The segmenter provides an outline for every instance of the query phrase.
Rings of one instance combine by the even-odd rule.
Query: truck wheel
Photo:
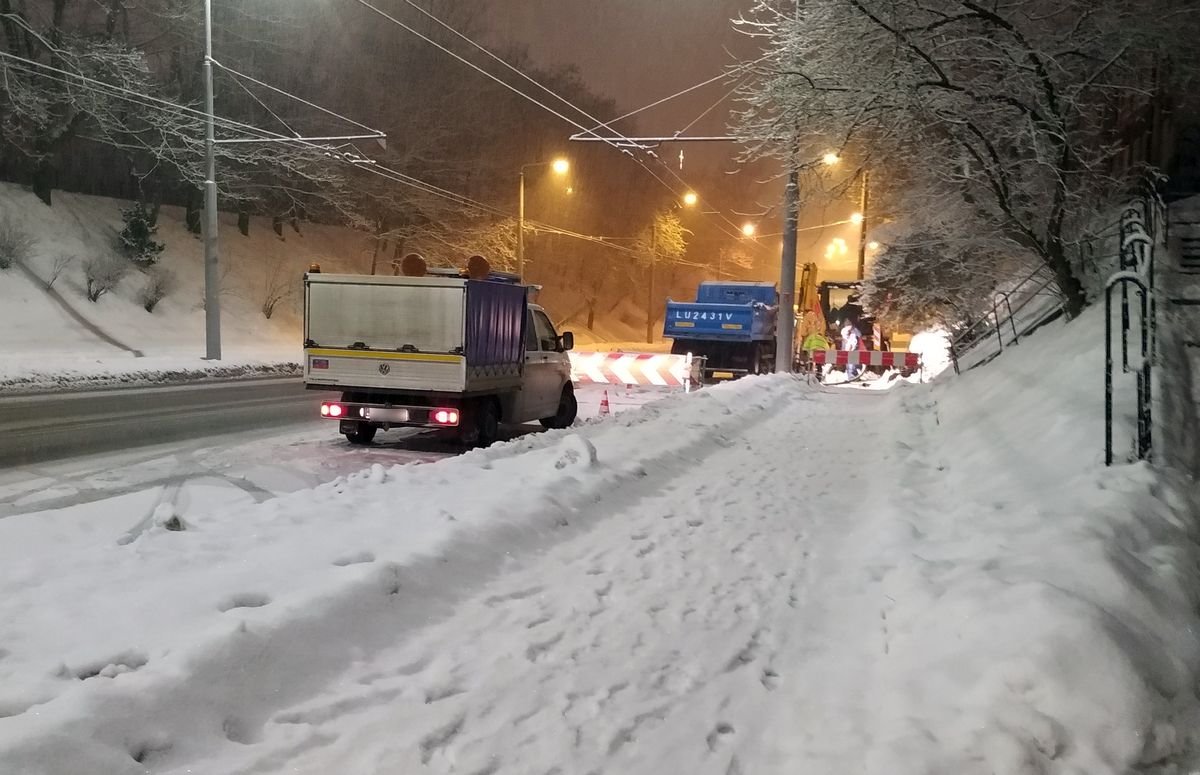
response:
[[[578,407],[572,384],[567,383],[563,388],[556,414],[552,417],[540,419],[540,423],[547,429],[561,429],[570,427],[575,421]]]
[[[364,423],[360,423],[356,431],[346,433],[345,436],[351,444],[358,445],[369,445],[373,441],[378,429],[376,426]]]
[[[488,398],[480,399],[472,408],[469,420],[463,428],[460,435],[460,442],[466,446],[488,447],[498,439],[500,421],[499,408],[494,398]]]

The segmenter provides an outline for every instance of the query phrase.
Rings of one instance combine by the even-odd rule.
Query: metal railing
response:
[[[1022,312],[1028,311],[1034,302],[1045,298],[1055,285],[1054,278],[1046,267],[1038,267],[1007,290],[997,291],[992,294],[992,310],[952,337],[949,350],[955,373],[961,373],[961,360],[988,341],[995,346],[989,354],[978,359],[971,367],[984,364],[1001,354],[1006,346],[1018,345],[1022,335],[1026,335],[1049,320],[1061,315],[1062,308],[1061,297],[1053,290],[1055,303],[1043,311],[1035,310],[1032,317],[1018,328],[1018,319]],[[1011,340],[1005,345],[1005,328],[1011,329]],[[1014,297],[1018,300],[1014,307]]]
[[[1113,319],[1112,302],[1113,290],[1119,285],[1121,289],[1121,368],[1123,373],[1136,372],[1136,434],[1134,445],[1136,459],[1149,459],[1152,452],[1152,370],[1157,350],[1157,305],[1155,295],[1155,261],[1160,234],[1165,235],[1166,219],[1165,205],[1154,189],[1150,189],[1123,211],[1119,221],[1119,269],[1107,279],[1105,290],[1105,465],[1113,465],[1113,368],[1112,335]],[[1140,363],[1131,368],[1129,358],[1129,336],[1132,326],[1130,307],[1130,286],[1134,286],[1139,296]]]

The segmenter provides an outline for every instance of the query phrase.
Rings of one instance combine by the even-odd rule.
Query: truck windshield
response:
[[[423,352],[452,352],[463,345],[463,287],[442,287],[337,283],[311,283],[309,288],[306,338],[319,347],[347,347],[360,343],[371,349],[393,350],[412,349]]]

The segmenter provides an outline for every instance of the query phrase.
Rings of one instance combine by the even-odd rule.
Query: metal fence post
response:
[[[1135,444],[1138,459],[1149,459],[1152,446],[1152,369],[1149,348],[1149,328],[1150,294],[1146,281],[1136,272],[1126,270],[1114,273],[1106,282],[1105,299],[1105,464],[1110,467],[1113,462],[1112,435],[1113,416],[1112,343],[1112,290],[1118,284],[1125,288],[1131,283],[1137,287],[1141,297],[1141,349],[1142,363],[1137,375],[1137,436]]]

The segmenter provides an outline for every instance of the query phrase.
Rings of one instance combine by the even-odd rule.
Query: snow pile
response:
[[[1008,350],[990,368],[976,370],[920,396],[909,395],[909,408],[925,416],[921,436],[898,443],[891,452],[904,458],[895,517],[884,523],[875,553],[892,561],[883,573],[881,621],[888,653],[876,670],[881,738],[870,758],[871,771],[895,773],[1122,773],[1183,764],[1200,731],[1196,689],[1200,659],[1200,555],[1195,518],[1200,505],[1185,483],[1140,464],[1107,469],[1103,465],[1102,315],[1095,309],[1071,325]]]
[[[60,389],[77,389],[168,384],[206,380],[223,380],[274,377],[299,377],[303,373],[298,360],[276,361],[282,353],[265,351],[258,355],[244,353],[215,362],[184,356],[159,356],[143,358],[124,357],[102,358],[59,356],[40,357],[34,362],[0,359],[0,388],[8,395],[21,392],[38,392]]]

